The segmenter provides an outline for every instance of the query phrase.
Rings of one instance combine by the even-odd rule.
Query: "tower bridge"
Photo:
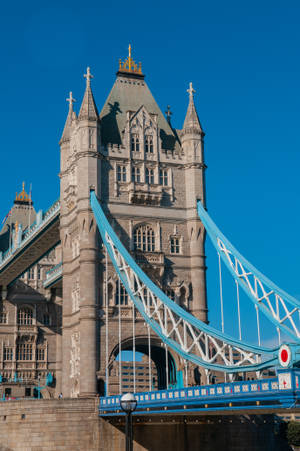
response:
[[[238,252],[212,221],[205,208],[205,189],[204,134],[194,103],[195,91],[191,83],[188,90],[188,106],[182,130],[172,128],[170,108],[165,118],[146,84],[142,68],[133,61],[130,53],[126,60],[120,62],[115,82],[99,114],[91,87],[92,74],[88,67],[85,76],[86,86],[81,107],[76,114],[72,92],[68,98],[69,110],[60,143],[60,199],[45,212],[35,212],[31,197],[23,188],[4,223],[0,236],[0,281],[2,297],[0,320],[1,343],[0,364],[3,395],[22,396],[21,389],[29,389],[29,381],[39,381],[51,373],[56,383],[48,386],[48,395],[74,398],[101,395],[100,414],[105,415],[118,415],[119,395],[125,391],[135,391],[144,415],[153,408],[168,410],[176,396],[178,410],[183,409],[191,391],[194,405],[208,406],[212,402],[209,398],[198,399],[203,390],[210,396],[209,384],[220,382],[214,394],[227,397],[213,402],[227,409],[236,387],[249,393],[252,383],[239,383],[242,373],[259,380],[252,385],[268,384],[266,399],[262,394],[251,398],[256,403],[283,399],[283,408],[291,400],[298,402],[298,388],[289,387],[294,393],[280,392],[279,379],[262,382],[262,374],[275,376],[274,369],[297,385],[299,375],[292,370],[299,365],[299,301],[283,291],[261,273]],[[206,232],[214,244],[219,259],[220,307],[222,331],[208,325],[206,283],[205,243]],[[239,338],[224,333],[221,264],[229,270],[237,289],[237,319],[239,326]],[[256,313],[257,345],[242,340],[239,290],[245,292]],[[269,348],[261,342],[259,315],[265,315],[273,325],[278,345]],[[148,364],[145,396],[137,393],[137,352],[147,355]],[[131,350],[132,373],[126,379],[122,362],[122,353]],[[20,381],[18,393],[14,393],[13,379]],[[153,363],[157,380],[153,380]],[[147,406],[146,397],[154,401]],[[156,395],[152,387],[159,387]]]

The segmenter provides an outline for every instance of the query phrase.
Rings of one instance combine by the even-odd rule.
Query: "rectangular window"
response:
[[[117,181],[120,182],[126,182],[126,166],[117,165]]]
[[[32,360],[32,344],[28,343],[21,343],[17,345],[17,360]]]
[[[35,279],[34,278],[34,268],[30,268],[28,272],[28,278],[31,280]]]
[[[146,183],[149,184],[154,184],[154,171],[155,170],[151,169],[146,168]]]
[[[145,152],[148,153],[153,153],[153,137],[150,135],[146,135],[145,138]]]
[[[40,361],[44,361],[45,359],[45,349],[43,348],[38,348],[37,351],[37,360]]]
[[[171,254],[179,254],[180,252],[180,238],[178,237],[171,237]]]
[[[164,186],[168,186],[168,171],[165,169],[160,169],[159,173],[160,185]]]
[[[131,151],[138,152],[139,152],[139,136],[136,134],[132,134],[131,137]]]
[[[25,390],[25,397],[31,397],[31,388],[30,387],[26,387]]]
[[[7,313],[5,312],[1,312],[0,315],[0,324],[7,324]]]
[[[43,319],[43,323],[44,325],[49,326],[50,324],[50,318],[49,314],[44,314]]]
[[[11,347],[6,347],[5,345],[3,353],[3,360],[5,361],[9,361],[13,360],[13,348]]]
[[[133,182],[140,183],[141,181],[140,168],[138,167],[132,167],[132,180]]]
[[[37,277],[39,281],[41,278],[41,268],[38,264],[37,269]]]
[[[11,388],[5,388],[5,396],[10,396],[11,394]]]

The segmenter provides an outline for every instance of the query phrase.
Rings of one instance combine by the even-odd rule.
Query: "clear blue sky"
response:
[[[114,81],[119,58],[126,58],[128,44],[132,43],[134,59],[142,62],[147,82],[163,112],[169,103],[173,111],[172,122],[177,129],[182,127],[188,99],[186,91],[189,81],[193,82],[196,92],[195,101],[205,133],[205,155],[207,166],[207,203],[210,213],[221,229],[243,254],[268,276],[293,295],[300,297],[299,266],[299,176],[300,64],[299,60],[300,30],[299,24],[300,2],[259,1],[245,2],[238,1],[136,2],[101,2],[92,0],[88,2],[34,2],[18,2],[2,4],[0,21],[1,89],[0,123],[1,129],[1,215],[5,216],[23,180],[33,185],[33,198],[36,208],[46,209],[59,195],[59,141],[67,112],[66,98],[71,89],[79,107],[85,87],[83,75],[88,64],[94,75],[93,88],[97,104],[100,111]],[[210,319],[213,324],[219,324],[214,312],[217,288],[214,258],[208,247],[208,270]],[[227,311],[227,324],[231,314]]]

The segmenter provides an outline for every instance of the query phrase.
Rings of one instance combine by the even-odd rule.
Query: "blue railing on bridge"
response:
[[[135,397],[137,401],[137,409],[134,414],[136,415],[143,414],[174,413],[210,411],[242,410],[263,409],[272,408],[273,409],[290,408],[300,404],[300,391],[299,387],[300,379],[300,370],[278,370],[278,376],[273,378],[260,380],[243,381],[202,386],[189,387],[181,389],[164,390],[149,392],[135,393]],[[100,397],[99,412],[100,416],[115,416],[124,414],[121,409],[120,404],[120,396]]]
[[[5,264],[8,259],[15,254],[15,252],[25,244],[41,229],[59,212],[60,208],[60,201],[58,200],[53,203],[49,209],[44,213],[40,210],[37,214],[37,219],[33,222],[29,228],[24,231],[17,242],[17,245],[15,245],[15,240],[13,240],[13,246],[3,253],[0,252],[0,267]]]
[[[51,283],[62,276],[62,262],[59,263],[46,272],[46,277],[44,281],[43,282],[44,287]]]

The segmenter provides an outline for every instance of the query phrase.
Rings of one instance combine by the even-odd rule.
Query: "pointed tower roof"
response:
[[[189,88],[187,91],[189,94],[189,103],[182,131],[183,135],[185,133],[189,133],[204,134],[200,122],[194,103],[194,93],[196,92],[193,88],[192,84],[190,81]]]
[[[67,118],[65,124],[60,143],[67,141],[70,139],[70,130],[72,122],[73,115],[75,114],[73,110],[73,104],[76,100],[73,98],[72,93],[71,91],[69,94],[69,98],[65,99],[69,102],[69,109]]]
[[[115,82],[104,105],[100,114],[101,122],[101,134],[103,144],[113,144],[122,145],[122,134],[125,128],[127,119],[127,112],[137,112],[143,105],[149,113],[157,116],[157,124],[159,131],[159,135],[162,141],[162,147],[167,150],[180,150],[179,142],[170,125],[162,113],[147,85],[144,79],[144,75],[142,72],[141,63],[136,64],[131,57],[131,46],[129,46],[129,55],[124,64],[120,59],[119,68]]]
[[[25,184],[23,181],[21,192],[17,193],[14,202],[14,204],[4,219],[2,223],[3,225],[0,231],[0,250],[3,251],[7,250],[9,246],[10,232],[14,227],[15,224],[17,223],[22,225],[22,229],[24,230],[36,220],[36,212],[33,206],[33,202],[31,196],[31,188],[28,194],[25,190]]]
[[[78,118],[80,119],[78,120],[98,120],[98,116],[99,116],[91,88],[90,80],[94,77],[91,74],[90,69],[91,68],[87,67],[87,73],[83,75],[86,79],[86,88],[82,103],[79,114]]]

